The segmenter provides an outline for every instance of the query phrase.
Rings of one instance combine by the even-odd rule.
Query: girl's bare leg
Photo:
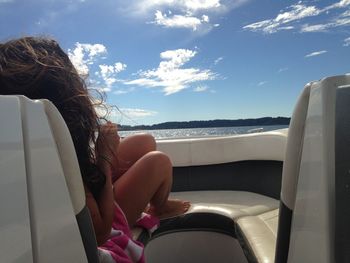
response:
[[[117,157],[118,159],[118,172],[117,170],[118,177],[125,173],[134,163],[147,153],[156,150],[156,142],[153,136],[145,133],[140,133],[142,134],[137,134],[128,136],[120,140]]]
[[[114,195],[117,202],[124,212],[131,227],[136,221],[149,203],[151,206],[150,212],[156,216],[163,217],[174,216],[185,212],[189,209],[190,203],[179,200],[168,200],[168,198],[172,183],[172,165],[168,156],[161,152],[157,151],[153,151],[146,154],[134,163],[114,184]]]

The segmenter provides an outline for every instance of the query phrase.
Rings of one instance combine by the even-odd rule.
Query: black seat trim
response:
[[[85,206],[76,216],[76,218],[79,228],[83,243],[86,255],[89,263],[97,263],[99,262],[97,246],[97,242],[96,239],[92,222],[88,208]]]
[[[223,215],[212,213],[190,213],[184,215],[164,220],[162,220],[160,226],[153,234],[149,241],[162,235],[178,232],[193,231],[205,231],[222,233],[236,238],[235,227],[234,221],[230,218]]]
[[[280,203],[279,215],[278,224],[277,239],[276,246],[275,259],[275,263],[286,263],[288,258],[289,247],[291,230],[291,223],[293,214],[293,210],[292,210],[285,205],[281,200]]]
[[[349,152],[350,146],[350,135],[349,137],[350,123],[349,119],[350,113],[350,86],[348,87],[339,87],[336,92],[335,133],[335,240],[334,244],[335,258],[336,262],[350,262],[350,205],[350,178],[349,174],[350,164],[350,156]]]

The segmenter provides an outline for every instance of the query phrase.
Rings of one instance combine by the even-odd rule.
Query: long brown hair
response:
[[[80,77],[67,55],[60,47],[56,41],[51,39],[38,37],[23,37],[0,44],[0,94],[5,95],[24,95],[31,99],[48,99],[55,105],[63,117],[68,127],[72,137],[77,155],[82,175],[83,180],[92,193],[96,196],[105,184],[105,177],[97,168],[93,150],[96,139],[96,133],[99,128],[100,119],[97,115],[89,93],[84,80]]]

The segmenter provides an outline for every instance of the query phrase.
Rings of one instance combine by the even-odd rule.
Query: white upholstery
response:
[[[281,195],[281,199],[288,208],[293,210],[295,202],[296,190],[298,179],[303,142],[304,134],[304,128],[309,102],[310,90],[312,83],[306,85],[296,104],[290,124],[289,129],[289,135],[287,141],[287,147],[284,164],[283,163],[282,184]]]
[[[26,242],[26,249],[31,249],[32,251],[23,250],[18,258],[18,262],[57,262],[87,262],[87,260],[78,225],[76,219],[66,182],[56,143],[53,137],[52,131],[45,110],[43,102],[30,100],[23,96],[0,96],[0,104],[4,101],[12,100],[17,116],[11,115],[14,119],[10,121],[19,124],[18,128],[22,131],[23,148],[17,147],[18,153],[24,155],[25,165],[25,193],[28,199],[23,199],[28,210],[29,214],[24,213],[21,217],[10,218],[14,224],[19,224],[23,227],[21,222],[29,219],[30,223],[30,231],[31,239],[27,240],[25,234],[27,231],[20,233],[13,232],[12,235],[19,235],[24,239],[20,242]],[[11,133],[18,134],[18,131],[7,130],[13,128],[13,125],[3,125],[1,134],[4,135]],[[8,202],[12,199],[18,197],[16,194],[11,194],[1,202]],[[14,179],[23,175],[22,172],[14,175]],[[0,224],[0,229],[7,227]],[[6,120],[1,119],[2,124]],[[1,173],[6,173],[6,171],[1,171]],[[10,253],[9,250],[4,253]],[[18,165],[23,166],[20,162]]]
[[[277,234],[278,214],[278,209],[264,213],[257,216],[251,216],[243,217],[237,220],[238,227],[243,234],[243,236],[245,243],[253,253],[258,262],[269,263],[273,263],[275,255],[275,247]]]
[[[283,161],[284,159],[287,136],[287,129],[281,129],[283,130],[272,131],[252,134],[248,134],[222,137],[207,138],[168,140],[161,140],[157,141],[157,149],[164,152],[170,157],[174,166],[177,167],[226,163],[247,160],[270,160]]]
[[[293,210],[294,206],[299,173],[300,163],[303,145],[304,128],[309,102],[309,97],[311,84],[307,84],[299,98],[293,113],[288,133],[287,145],[285,155],[283,167],[282,179],[281,200],[289,209]],[[244,245],[248,247],[249,253],[259,262],[270,263],[274,262],[277,236],[278,220],[278,209],[259,215],[240,218],[237,222],[239,228],[243,239]],[[278,233],[284,238],[289,238],[289,233]],[[290,220],[286,218],[280,218],[283,220]]]
[[[298,100],[290,123],[283,167],[282,179],[281,200],[291,211],[294,207],[301,157],[303,145],[304,131],[305,122],[307,114],[309,102],[309,97],[311,84],[307,84]],[[259,262],[270,263],[274,262],[277,238],[278,218],[278,209],[254,216],[243,217],[237,220],[238,227],[243,240],[243,245],[247,247],[248,253]],[[284,234],[278,233],[284,238],[289,238],[289,233]],[[280,218],[283,220],[290,220],[286,218]]]
[[[171,198],[186,200],[191,202],[191,208],[185,213],[214,213],[226,216],[235,221],[239,218],[245,216],[257,215],[278,208],[279,201],[275,199],[255,193],[240,191],[187,191],[185,192],[173,192],[169,194]],[[133,238],[136,239],[141,235],[142,229],[135,226],[132,230]]]
[[[80,174],[80,170],[72,139],[70,133],[66,124],[64,120],[61,115],[56,108],[50,101],[46,100],[41,100],[45,108],[45,110],[55,142],[57,147],[58,153],[61,163],[62,168],[64,173],[67,185],[70,195],[75,214],[78,214],[85,206],[85,191],[84,191],[82,179]]]
[[[284,159],[287,136],[287,129],[263,133],[234,136],[222,138],[211,138],[184,140],[159,140],[157,145],[158,149],[167,153],[170,157],[174,165],[179,167],[201,165],[216,164],[249,160],[272,160],[283,161]],[[228,217],[235,221],[246,218],[247,217],[253,219],[265,227],[265,232],[261,233],[259,237],[263,238],[263,233],[271,236],[266,245],[269,248],[263,258],[269,255],[273,260],[274,254],[274,247],[276,242],[277,220],[277,216],[279,204],[279,200],[251,192],[239,191],[189,191],[185,192],[177,192],[171,193],[171,198],[176,198],[191,201],[191,207],[187,213],[207,212],[220,214]],[[263,221],[266,215],[270,215],[269,211],[274,211],[275,216],[274,223],[271,227],[274,232],[269,229],[270,220]],[[173,237],[169,237],[169,242],[171,241]]]
[[[318,262],[322,263],[337,262],[349,262],[349,172],[350,128],[349,124],[350,102],[350,75],[328,77],[312,85],[310,95],[310,103],[307,116],[300,168],[291,228],[288,262],[292,263],[303,262]]]
[[[276,256],[276,262],[334,262],[332,223],[334,219],[334,178],[334,136],[336,93],[338,87],[350,83],[350,76],[336,76],[307,84],[297,102],[290,124],[287,143],[286,154],[283,167],[281,197],[281,211],[275,210],[256,216],[241,217],[237,221],[238,228],[249,251],[258,262],[274,262]],[[344,113],[343,120],[348,121],[348,117]],[[345,99],[343,104],[348,105]]]
[[[179,192],[171,193],[171,198],[178,198],[183,200],[187,200],[191,202],[191,207],[187,213],[200,212],[208,212],[221,214],[236,220],[243,216],[256,215],[278,208],[279,204],[278,200],[269,197],[254,193],[241,191],[190,191],[186,192]]]
[[[26,172],[23,139],[22,124],[19,99],[16,97],[6,97],[0,96],[0,119],[1,123],[0,142],[0,203],[1,210],[0,221],[0,262],[32,263],[33,259],[29,213]],[[26,257],[22,257],[25,253]]]
[[[55,106],[49,100],[40,100],[44,107],[47,118],[53,139],[54,139],[60,164],[62,168],[65,180],[66,186],[68,189],[72,206],[76,217],[87,258],[89,262],[94,262],[98,261],[96,240],[92,222],[86,204],[85,193],[79,165],[74,146],[69,130],[63,118]]]

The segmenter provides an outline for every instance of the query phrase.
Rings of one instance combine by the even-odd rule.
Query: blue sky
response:
[[[81,74],[88,77],[89,86],[104,91],[107,96],[107,103],[118,106],[123,113],[113,112],[113,120],[123,124],[151,124],[170,121],[253,118],[268,116],[290,116],[299,94],[307,82],[328,76],[349,73],[350,43],[350,0],[328,1],[224,0],[55,0],[0,0],[0,40],[5,41],[9,39],[26,35],[43,35],[55,38],[67,52]]]

